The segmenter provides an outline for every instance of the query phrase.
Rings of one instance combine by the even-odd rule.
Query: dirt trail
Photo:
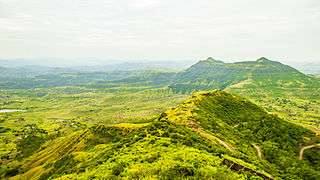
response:
[[[256,144],[252,144],[252,145],[256,150],[259,158],[262,159],[262,152],[261,148],[257,145]]]
[[[217,143],[223,146],[230,151],[235,151],[235,147],[234,147],[226,142],[215,136],[211,133],[206,131],[200,127],[199,126],[195,121],[190,121],[187,123],[178,123],[176,124],[181,124],[186,126],[190,128],[193,131],[202,137],[203,137],[215,143]],[[172,121],[175,123],[177,122]]]
[[[223,146],[230,151],[234,151],[236,149],[233,146],[227,143],[215,136],[214,136],[210,133],[206,132],[203,130],[199,128],[191,128],[201,136],[206,138],[212,141],[217,142]]]
[[[314,148],[315,147],[319,147],[320,149],[320,144],[313,144],[315,145],[311,145],[303,147],[302,147],[299,153],[299,160],[303,160],[304,151],[308,149]]]

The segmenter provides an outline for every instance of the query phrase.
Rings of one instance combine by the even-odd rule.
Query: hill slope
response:
[[[252,163],[257,161],[258,158],[266,171],[271,172],[275,169],[279,169],[272,173],[277,175],[277,171],[280,175],[292,167],[292,164],[297,163],[297,158],[300,149],[309,143],[313,144],[319,141],[313,133],[297,125],[285,121],[273,115],[267,113],[261,108],[238,96],[232,95],[222,91],[215,91],[211,92],[204,92],[194,93],[191,98],[177,108],[167,111],[164,118],[171,122],[184,125],[190,128],[199,135],[205,138],[210,139],[223,146],[237,157],[241,157]],[[296,169],[303,168],[309,169],[300,164]]]
[[[289,88],[297,84],[294,83],[306,83],[310,83],[313,79],[301,73],[295,69],[288,66],[275,61],[271,61],[263,57],[255,61],[251,61],[231,63],[227,63],[209,58],[205,60],[200,61],[183,72],[179,73],[174,83],[170,87],[176,91],[185,92],[196,90],[207,89],[224,89],[232,85],[237,84],[246,80],[248,81],[252,79],[252,78],[261,80],[263,78],[266,82],[283,81],[288,81],[292,82],[292,78],[296,81],[293,83],[287,84]],[[269,84],[264,84],[265,87]]]
[[[306,145],[317,142],[315,135],[311,132],[301,127],[287,122],[267,113],[257,106],[240,97],[220,91],[196,93],[179,106],[168,110],[157,119],[147,124],[121,124],[109,126],[97,126],[77,132],[66,137],[59,138],[48,143],[28,158],[6,165],[6,177],[15,176],[15,178],[38,179],[57,178],[84,179],[101,178],[110,179],[118,177],[131,179],[152,178],[171,179],[175,177],[197,179],[201,178],[230,179],[245,179],[255,176],[259,176],[266,179],[277,177],[292,179],[298,179],[302,178],[316,179],[320,177],[318,162],[316,158],[320,153],[312,149],[307,150],[310,154],[305,156],[304,160],[299,160],[299,150]]]

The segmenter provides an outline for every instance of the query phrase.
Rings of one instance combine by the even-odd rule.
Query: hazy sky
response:
[[[104,0],[0,0],[0,58],[35,58],[44,57],[67,58],[76,58],[93,57],[103,59],[118,59],[135,60],[139,59],[158,60],[170,60],[197,59],[211,56],[219,59],[234,60],[254,59],[264,56],[276,59],[280,59],[284,62],[297,61],[320,61],[320,0],[269,0],[263,1],[251,0]]]

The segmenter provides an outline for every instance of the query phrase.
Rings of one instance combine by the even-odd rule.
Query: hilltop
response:
[[[299,150],[306,145],[314,144],[318,141],[314,133],[304,128],[287,122],[273,115],[269,114],[259,107],[244,98],[221,91],[197,92],[175,108],[169,109],[151,122],[142,124],[131,124],[97,125],[90,128],[85,128],[67,136],[58,138],[47,143],[27,158],[9,163],[6,168],[6,176],[15,176],[15,178],[39,179],[58,178],[82,179],[99,178],[111,179],[116,177],[133,179],[152,178],[172,179],[176,177],[187,178],[246,179],[259,176],[266,179],[272,179],[276,177],[295,179],[304,178],[315,179],[320,176],[316,157],[320,155],[316,150],[308,149],[309,154],[303,160],[299,160]]]
[[[285,121],[274,115],[266,113],[262,108],[239,96],[230,94],[223,91],[216,91],[194,93],[190,98],[176,108],[167,111],[163,117],[169,121],[178,124],[182,124],[190,128],[200,136],[206,138],[223,147],[237,157],[241,157],[248,162],[253,163],[259,161],[255,166],[263,167],[262,169],[275,175],[283,175],[281,171],[288,168],[292,168],[292,164],[297,163],[296,159],[300,148],[310,143],[313,144],[319,142],[319,137],[317,138],[314,133],[299,126]],[[271,172],[276,169],[276,172]]]
[[[286,80],[294,78],[297,81],[309,82],[313,79],[305,75],[292,67],[288,66],[276,61],[271,61],[264,57],[260,58],[255,61],[248,61],[232,63],[225,63],[222,61],[214,59],[210,57],[208,59],[200,61],[184,71],[179,73],[176,78],[174,82],[170,87],[174,90],[178,92],[188,92],[196,90],[211,89],[224,89],[232,85],[237,84],[246,80],[257,79],[264,79],[268,81],[275,76],[277,79]]]

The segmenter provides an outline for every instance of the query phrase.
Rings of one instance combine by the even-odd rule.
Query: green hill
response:
[[[276,177],[291,179],[316,179],[320,177],[319,160],[320,153],[312,149],[308,149],[304,160],[299,160],[299,150],[304,146],[316,143],[318,140],[312,132],[306,129],[282,120],[276,116],[266,113],[263,109],[243,98],[220,91],[194,93],[191,97],[177,107],[162,113],[160,117],[149,123],[143,124],[119,124],[107,126],[99,125],[84,129],[65,137],[61,137],[47,143],[27,158],[9,163],[1,170],[5,177],[12,177],[18,179],[46,179],[50,178],[65,179],[113,179],[117,178],[130,179],[152,179],[156,178],[165,179],[185,178],[192,179],[242,179],[259,178],[272,179]]]
[[[271,61],[263,57],[255,61],[251,61],[231,63],[227,63],[209,58],[205,60],[200,61],[183,72],[179,73],[174,83],[170,87],[178,92],[188,92],[196,90],[209,89],[224,89],[232,85],[234,85],[244,81],[248,81],[253,79],[262,80],[269,82],[281,81],[285,81],[289,80],[291,82],[293,78],[296,82],[294,84],[287,84],[288,87],[292,87],[298,83],[310,83],[313,79],[301,73],[295,69],[288,66],[275,61]],[[266,86],[270,83],[262,85]]]

